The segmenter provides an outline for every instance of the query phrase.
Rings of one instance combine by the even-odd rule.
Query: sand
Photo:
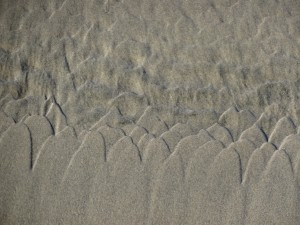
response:
[[[83,225],[197,225],[243,225],[300,225],[300,63],[300,1],[296,0],[163,0],[95,0],[85,1],[63,0],[0,0],[0,225]]]

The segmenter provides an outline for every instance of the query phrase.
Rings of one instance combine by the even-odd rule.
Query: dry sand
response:
[[[300,225],[300,0],[90,0],[86,1],[64,0],[0,0],[0,225],[207,225]]]

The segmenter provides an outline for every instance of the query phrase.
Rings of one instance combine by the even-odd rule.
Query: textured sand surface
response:
[[[300,225],[300,0],[89,0],[85,1],[65,0],[0,0],[0,225],[196,225]]]

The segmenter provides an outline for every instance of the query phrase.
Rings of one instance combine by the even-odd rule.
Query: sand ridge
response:
[[[126,221],[133,224],[238,224],[285,223],[297,224],[298,212],[297,190],[300,174],[298,146],[300,142],[300,137],[291,118],[283,115],[271,128],[272,133],[268,137],[256,119],[245,131],[238,133],[239,127],[234,130],[238,135],[237,141],[233,141],[229,128],[233,129],[230,123],[226,122],[226,127],[216,123],[207,128],[203,128],[196,132],[185,125],[178,123],[164,131],[157,132],[153,127],[161,127],[164,121],[157,119],[153,125],[153,120],[142,122],[143,115],[137,124],[132,124],[131,132],[125,133],[122,129],[104,125],[86,132],[80,140],[73,128],[67,125],[57,133],[46,116],[33,115],[18,123],[13,122],[1,135],[0,145],[2,150],[1,159],[6,164],[1,164],[2,192],[2,220],[10,224],[30,224],[49,223],[80,224],[84,222],[91,224],[106,224],[113,220],[116,225]],[[7,119],[0,120],[4,127],[10,117],[2,113]],[[273,144],[272,139],[276,134],[280,137]],[[13,142],[13,137],[21,140]],[[265,213],[273,213],[266,218]],[[240,112],[236,111],[240,115],[249,115]],[[8,188],[8,184],[12,185],[13,189]],[[20,207],[11,208],[14,204]],[[12,149],[6,152],[2,149]],[[26,203],[29,207],[24,210]],[[142,149],[140,142],[144,142]],[[17,194],[11,190],[18,190]],[[152,113],[155,118],[159,116]],[[261,140],[257,137],[260,133]]]

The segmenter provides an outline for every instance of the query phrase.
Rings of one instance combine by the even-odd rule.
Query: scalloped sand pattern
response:
[[[1,0],[0,5],[0,224],[7,225],[190,225],[300,225],[300,1],[296,0],[94,0],[86,1],[64,0]]]

